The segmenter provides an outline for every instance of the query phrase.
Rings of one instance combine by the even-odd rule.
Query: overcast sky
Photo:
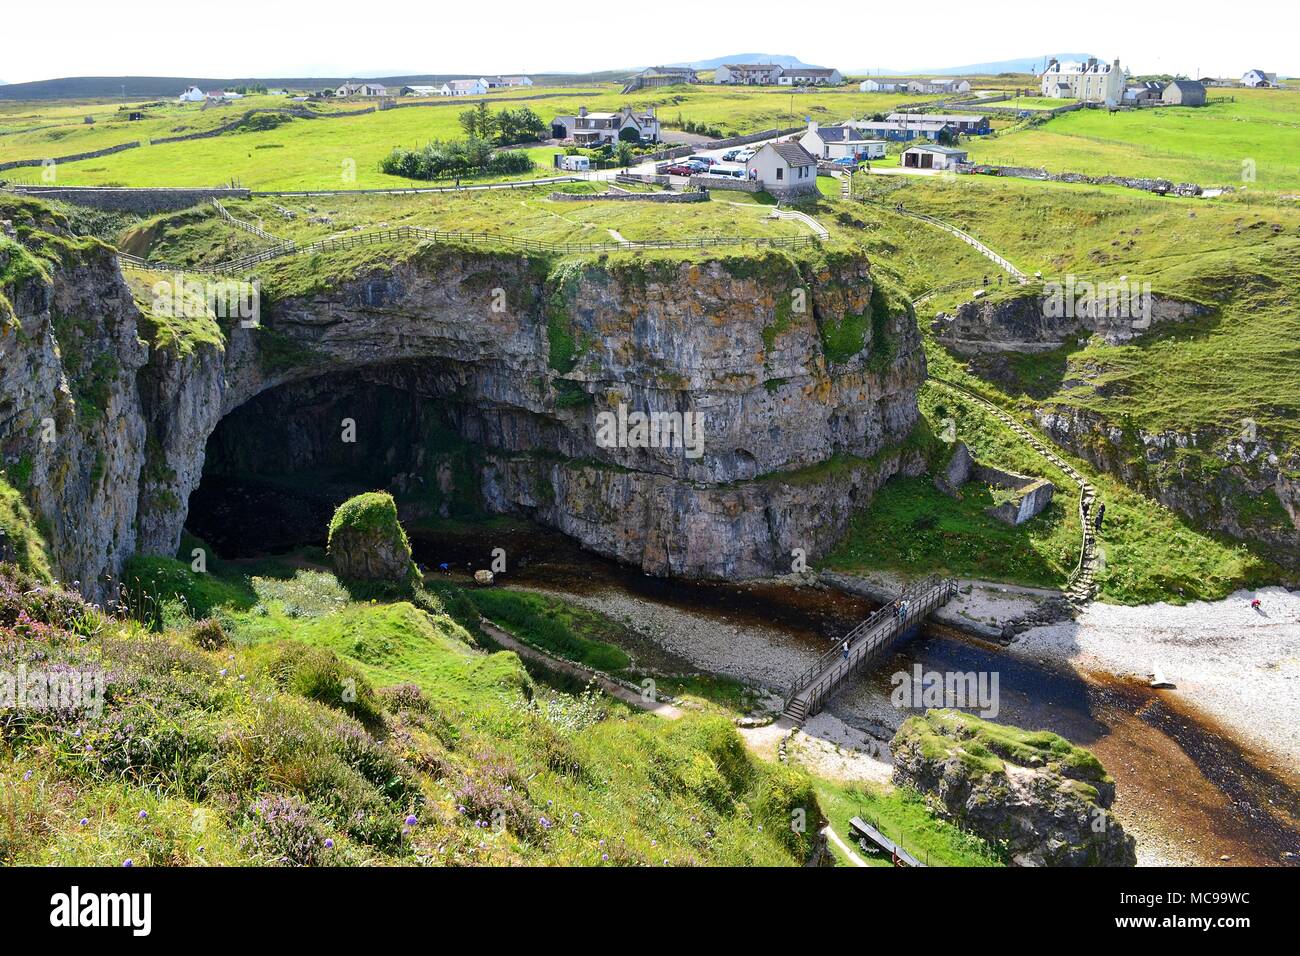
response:
[[[405,0],[347,4],[333,0],[222,0],[218,3],[188,3],[175,0],[62,0],[53,4],[7,0],[0,16],[0,81],[13,82],[81,75],[147,75],[213,77],[335,76],[418,73],[580,72],[695,60],[743,52],[795,55],[806,62],[844,69],[926,69],[1062,52],[1091,53],[1120,61],[1132,71],[1238,76],[1250,67],[1286,74],[1300,73],[1300,1],[1260,0],[1238,6],[1218,0],[1183,0],[1179,3],[1096,0],[1080,4],[1030,4],[1000,0],[910,0],[906,2],[819,4],[803,0],[756,0],[567,4],[520,0],[467,3]]]

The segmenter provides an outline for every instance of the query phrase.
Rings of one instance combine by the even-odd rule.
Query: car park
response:
[[[676,163],[667,167],[666,171],[667,175],[686,176],[694,175],[696,169],[685,163]]]

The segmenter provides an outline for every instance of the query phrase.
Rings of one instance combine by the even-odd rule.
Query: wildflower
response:
[[[79,822],[80,826],[85,827],[89,825],[89,821],[88,818],[82,818]]]
[[[416,815],[411,814],[406,817],[405,823],[409,827],[413,827],[417,825],[418,821]]]
[[[325,849],[333,849],[335,844],[332,838],[327,838],[324,842]]]
[[[127,858],[123,863],[122,866],[126,868],[130,868],[133,867],[133,861],[131,858]]]
[[[601,855],[601,860],[604,861],[608,861],[609,858],[607,853]]]
[[[30,780],[33,772],[29,770],[24,773],[23,778],[25,782]]]
[[[145,810],[141,810],[138,815],[139,819],[143,820],[148,818],[148,812]]]

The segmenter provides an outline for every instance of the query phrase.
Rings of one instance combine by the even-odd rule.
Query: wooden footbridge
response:
[[[785,703],[783,715],[799,723],[818,712],[824,703],[848,677],[860,671],[879,657],[911,631],[926,617],[953,597],[957,589],[956,580],[932,576],[909,586],[896,600],[882,607],[841,639],[793,683]]]

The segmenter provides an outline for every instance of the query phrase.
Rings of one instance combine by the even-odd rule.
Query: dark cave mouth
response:
[[[456,430],[457,405],[445,399],[455,385],[447,383],[448,369],[426,363],[396,363],[324,375],[281,385],[255,397],[223,418],[208,440],[201,482],[190,496],[185,529],[226,559],[258,558],[326,544],[328,524],[336,507],[349,497],[370,490],[390,490],[398,500],[405,519],[476,518],[483,516],[478,474],[481,450]]]

